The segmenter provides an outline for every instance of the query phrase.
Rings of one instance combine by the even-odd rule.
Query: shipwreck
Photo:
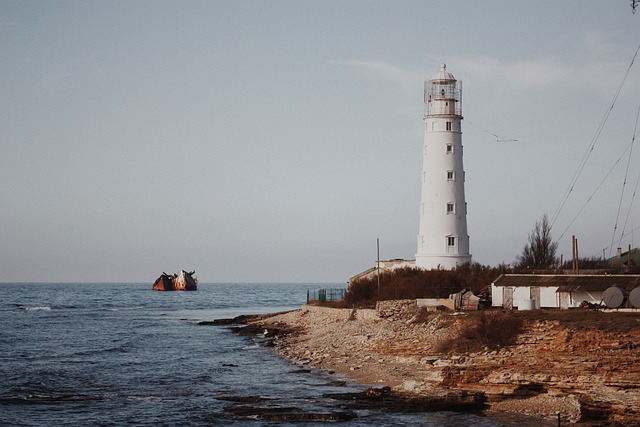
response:
[[[154,283],[152,289],[160,291],[193,291],[197,290],[197,277],[194,277],[195,271],[188,272],[182,269],[181,272],[170,275],[164,272],[162,274]]]

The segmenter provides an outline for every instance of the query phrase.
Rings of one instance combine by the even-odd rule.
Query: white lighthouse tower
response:
[[[462,95],[461,84],[446,70],[446,64],[441,64],[439,72],[429,81],[425,82],[424,97],[424,137],[421,204],[416,260],[416,267],[427,269],[443,268],[452,269],[458,265],[471,262],[466,218],[467,208],[465,203],[462,134],[461,130],[462,110]]]

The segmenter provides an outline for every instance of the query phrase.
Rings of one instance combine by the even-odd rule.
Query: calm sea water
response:
[[[244,426],[304,425],[321,423],[289,423],[259,420],[235,415],[224,407],[247,404],[223,400],[231,396],[259,396],[266,399],[258,404],[267,408],[294,407],[302,411],[328,413],[341,411],[341,402],[323,397],[324,393],[341,393],[364,390],[365,386],[347,383],[344,387],[335,385],[336,378],[319,371],[303,372],[259,343],[259,338],[237,336],[224,327],[197,325],[199,321],[233,317],[237,315],[275,312],[299,307],[306,301],[306,290],[320,285],[296,284],[200,284],[198,292],[154,292],[149,284],[16,284],[0,283],[0,426],[78,425],[201,426],[213,425]],[[391,414],[378,411],[359,411],[357,420],[341,423],[356,426],[497,426],[522,425],[474,415],[449,413]]]

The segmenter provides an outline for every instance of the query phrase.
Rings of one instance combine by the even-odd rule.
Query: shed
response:
[[[503,274],[491,284],[492,306],[510,309],[515,308],[564,308],[579,307],[582,302],[586,301],[590,303],[599,304],[602,300],[605,290],[613,286],[620,287],[628,293],[640,286],[640,275],[574,275],[552,274]]]

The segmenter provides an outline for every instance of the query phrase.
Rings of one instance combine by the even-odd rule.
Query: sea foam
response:
[[[20,309],[27,311],[51,311],[51,307],[47,306],[19,306]]]

